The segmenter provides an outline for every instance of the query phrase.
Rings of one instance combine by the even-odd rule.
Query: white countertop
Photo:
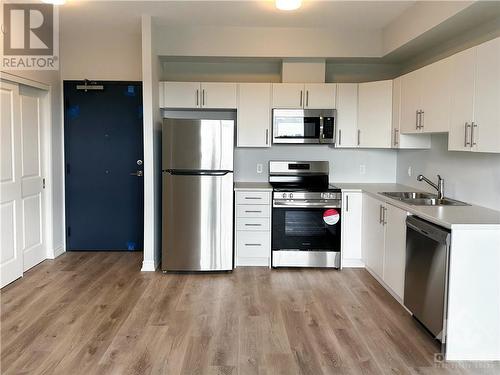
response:
[[[361,191],[369,194],[380,200],[402,209],[431,222],[449,229],[467,229],[467,227],[472,226],[476,229],[482,227],[496,229],[500,229],[500,211],[474,205],[466,206],[418,206],[407,204],[397,200],[378,194],[381,192],[388,192],[407,191],[411,192],[420,190],[400,184],[388,183],[333,183],[333,185],[340,188],[344,191]]]
[[[272,186],[267,182],[234,182],[234,189],[235,191],[242,190],[255,190],[272,191]]]

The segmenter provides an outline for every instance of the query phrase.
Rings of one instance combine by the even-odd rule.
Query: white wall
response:
[[[445,195],[452,198],[498,210],[500,210],[500,154],[495,154],[447,151],[447,134],[432,135],[432,148],[428,150],[402,150],[398,151],[397,164],[397,182],[417,188],[430,191],[435,191],[425,183],[416,181],[417,174],[423,174],[433,181],[437,179],[436,175],[440,174],[445,181]],[[411,165],[414,174],[409,178],[407,171]]]
[[[65,31],[61,36],[60,54],[61,58],[61,72],[63,80],[79,80],[83,79],[98,80],[115,80],[142,81],[141,58],[141,37],[140,30],[126,32],[122,30],[104,29],[94,29],[90,28],[86,30]]]
[[[330,182],[381,182],[394,183],[396,179],[396,151],[390,150],[368,150],[358,149],[354,150],[334,149],[326,145],[273,145],[270,149],[235,148],[234,159],[235,181],[268,181],[268,161],[273,160],[326,160],[330,162]],[[257,163],[263,164],[263,172],[259,175],[255,169]],[[360,165],[365,165],[365,174],[360,174]]]
[[[162,35],[158,47],[158,55],[163,56],[213,56],[236,57],[260,57],[325,58],[334,57],[338,58],[349,57],[380,57],[382,53],[382,33],[370,31],[352,31],[318,28],[250,27],[170,27],[162,26],[157,29],[158,35]]]

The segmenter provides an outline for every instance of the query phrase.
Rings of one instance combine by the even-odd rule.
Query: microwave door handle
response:
[[[319,143],[322,143],[324,139],[324,120],[322,116],[319,117],[320,130],[320,136]]]

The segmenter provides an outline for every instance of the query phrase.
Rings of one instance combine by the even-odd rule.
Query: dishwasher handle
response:
[[[425,236],[430,238],[442,244],[449,245],[450,243],[450,230],[447,229],[434,224],[415,216],[408,216],[406,220],[406,227],[418,232]]]

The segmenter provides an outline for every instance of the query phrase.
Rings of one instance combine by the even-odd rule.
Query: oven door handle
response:
[[[273,207],[300,207],[307,208],[311,207],[322,208],[338,208],[342,207],[340,201],[332,202],[331,203],[325,202],[313,202],[297,201],[289,202],[277,201],[273,201]]]

